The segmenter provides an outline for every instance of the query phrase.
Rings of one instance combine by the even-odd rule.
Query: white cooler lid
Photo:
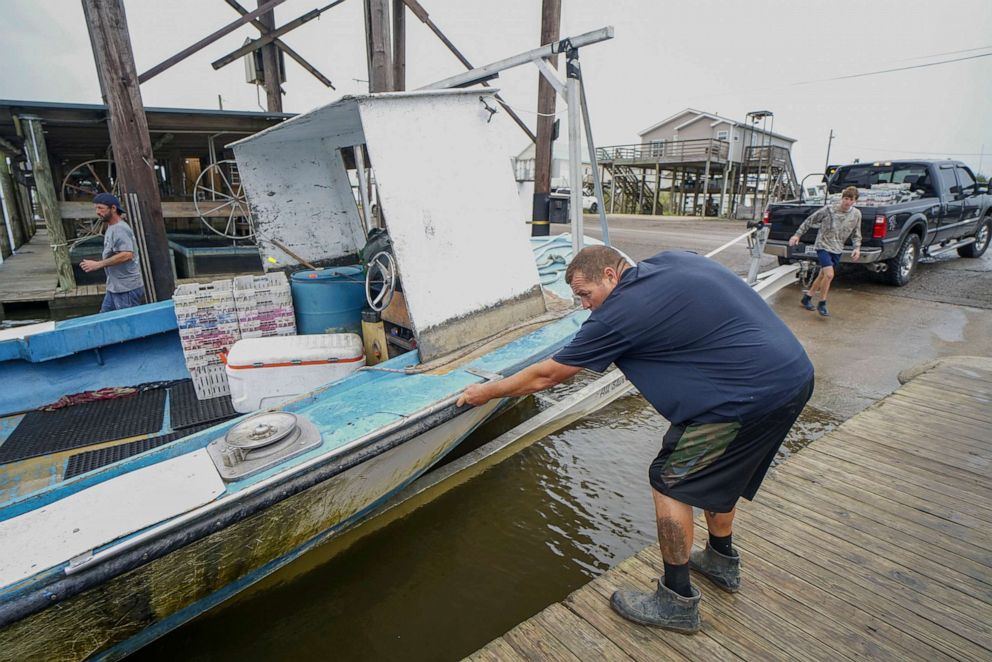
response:
[[[292,336],[280,336],[244,339],[237,341],[233,346],[227,356],[227,365],[232,368],[271,367],[277,365],[353,362],[362,360],[364,356],[363,344],[359,335],[352,333],[339,333]]]

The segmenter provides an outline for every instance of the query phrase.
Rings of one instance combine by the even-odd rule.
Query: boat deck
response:
[[[72,404],[49,411],[35,411],[0,418],[0,504],[20,496],[179,439],[236,416],[229,395],[202,401],[197,399],[190,379],[178,382],[146,385],[142,387],[120,389],[118,394],[107,393],[106,399],[92,399],[87,394]]]
[[[664,569],[657,547],[652,545],[471,655],[471,660],[642,660],[685,659],[806,660],[873,659],[906,660],[992,660],[992,465],[992,359],[945,360],[790,458],[769,475],[756,502],[741,502],[734,541],[743,558],[743,586],[739,594],[727,594],[701,578],[695,582],[701,593],[702,632],[689,636],[631,624],[612,612],[608,598],[616,588],[647,589]],[[695,538],[705,540],[705,526],[699,518]]]

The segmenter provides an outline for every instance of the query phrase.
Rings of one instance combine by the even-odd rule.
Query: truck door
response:
[[[941,199],[941,210],[935,243],[943,242],[962,233],[962,219],[965,205],[964,198],[961,194],[961,190],[956,178],[954,164],[943,164],[938,167],[939,179],[938,185]]]
[[[982,210],[981,205],[982,196],[977,194],[977,182],[969,169],[961,165],[956,165],[957,177],[963,198],[963,206],[961,232],[955,236],[971,235],[977,228],[977,224]]]

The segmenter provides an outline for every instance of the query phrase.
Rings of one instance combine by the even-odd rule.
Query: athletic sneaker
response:
[[[813,311],[814,307],[811,300],[811,296],[807,293],[803,295],[801,301],[801,305],[808,310]]]
[[[828,313],[826,302],[824,301],[820,301],[817,307],[817,310],[820,315],[825,317],[829,316],[829,311]]]

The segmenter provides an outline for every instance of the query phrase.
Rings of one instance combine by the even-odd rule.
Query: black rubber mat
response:
[[[70,457],[63,478],[68,479],[107,465],[148,451],[173,441],[193,434],[210,426],[205,425],[186,429],[180,431],[106,448],[80,453]]]
[[[5,442],[0,447],[0,464],[7,463],[93,444],[157,432],[162,428],[166,392],[164,388],[142,391],[132,396],[96,401],[67,407],[54,411],[34,411],[26,414]]]
[[[186,380],[176,384],[169,389],[171,426],[172,430],[179,430],[193,426],[222,421],[238,415],[232,405],[230,396],[224,396],[203,400],[198,400],[191,380]]]

